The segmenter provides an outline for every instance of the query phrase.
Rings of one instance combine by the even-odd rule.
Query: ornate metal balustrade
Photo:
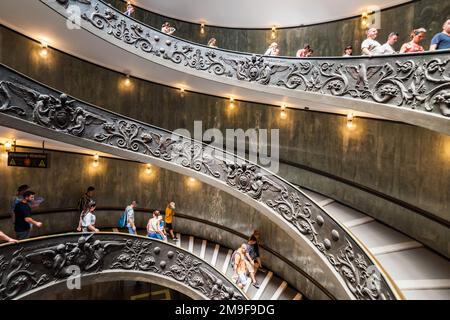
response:
[[[36,291],[45,286],[68,280],[73,282],[74,277],[80,276],[81,282],[83,276],[96,275],[109,271],[118,271],[147,273],[165,277],[170,281],[188,288],[200,296],[215,300],[241,300],[246,299],[245,295],[226,277],[216,269],[185,250],[164,242],[151,240],[147,238],[114,233],[85,234],[73,233],[39,238],[13,245],[0,246],[0,299],[13,299],[28,294],[31,290]],[[80,274],[73,273],[79,270]]]
[[[427,54],[385,56],[369,58],[360,57],[352,58],[321,58],[303,59],[261,56],[206,47],[162,33],[155,29],[125,15],[100,0],[40,0],[70,19],[76,11],[65,9],[74,5],[81,11],[82,26],[93,27],[101,37],[112,40],[126,48],[137,49],[142,56],[151,58],[155,57],[189,69],[195,70],[199,75],[206,74],[263,85],[354,99],[385,104],[430,113],[443,117],[450,117],[450,51]]]
[[[51,138],[70,143],[75,140],[82,146],[87,142],[92,143],[87,147],[122,155],[115,151],[124,150],[148,161],[156,160],[179,172],[189,175],[195,173],[204,181],[240,197],[256,208],[269,213],[279,225],[309,244],[314,252],[335,274],[353,299],[395,299],[402,296],[383,272],[369,255],[344,228],[297,188],[280,177],[254,164],[223,151],[170,132],[105,110],[68,97],[11,70],[3,65],[0,69],[0,125],[2,125],[45,136],[51,134]]]

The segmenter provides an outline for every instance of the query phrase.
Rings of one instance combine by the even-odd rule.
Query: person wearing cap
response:
[[[423,52],[424,48],[420,45],[420,42],[425,38],[426,30],[427,29],[421,28],[417,29],[414,29],[411,33],[410,37],[411,41],[407,43],[403,44],[400,50],[400,53],[408,53]]]
[[[166,208],[165,211],[165,215],[164,220],[166,228],[169,232],[170,236],[171,236],[172,240],[179,240],[175,237],[174,233],[173,228],[172,222],[173,224],[173,217],[175,214],[175,204],[174,202],[170,202]]]

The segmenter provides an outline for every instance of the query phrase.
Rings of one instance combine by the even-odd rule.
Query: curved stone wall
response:
[[[252,207],[228,194],[197,180],[193,182],[186,176],[153,166],[151,175],[147,174],[146,165],[124,160],[100,158],[100,165],[96,169],[92,165],[92,156],[55,151],[50,153],[51,168],[47,169],[34,169],[14,167],[7,167],[5,158],[0,158],[0,179],[5,183],[0,198],[1,207],[0,213],[4,218],[9,210],[8,203],[18,185],[26,183],[30,185],[37,194],[45,199],[39,210],[46,210],[54,208],[75,208],[78,200],[89,184],[96,187],[94,199],[99,207],[124,207],[133,199],[138,200],[138,206],[142,208],[164,208],[169,201],[176,201],[177,210],[185,215],[211,221],[250,236],[253,229],[260,230],[265,244],[275,251],[286,257],[293,263],[306,269],[314,262],[300,248],[292,245],[293,239],[286,233]],[[269,253],[264,251],[263,258],[267,266],[312,299],[328,299],[331,298],[313,283]],[[44,223],[43,229],[33,229],[33,236],[75,231],[79,216],[75,211],[41,214],[36,213],[35,219]],[[232,247],[237,247],[242,239],[219,230],[184,219],[174,218],[174,225],[178,230]],[[114,210],[97,210],[97,226],[101,228],[115,227],[121,212]],[[0,229],[8,234],[14,235],[11,219],[1,218]],[[145,227],[150,216],[149,212],[136,212],[137,226]],[[322,270],[315,269],[313,278],[320,279],[326,277]],[[33,151],[21,147],[18,151]],[[72,169],[61,176],[66,168]]]
[[[345,126],[345,118],[341,116],[296,110],[288,110],[288,118],[283,122],[279,117],[279,109],[271,106],[239,101],[233,111],[227,109],[228,101],[220,98],[188,92],[181,96],[178,89],[172,88],[134,79],[129,87],[123,85],[124,76],[53,50],[46,61],[40,60],[38,55],[39,45],[3,27],[1,31],[2,48],[7,43],[10,51],[4,50],[0,56],[1,62],[47,84],[92,103],[110,107],[113,111],[172,130],[182,127],[192,131],[194,120],[202,120],[205,128],[259,128],[279,128],[281,137],[281,158],[334,174],[415,205],[449,222],[450,189],[449,185],[450,137],[423,129],[398,123],[369,119],[356,119],[357,130],[348,131]],[[385,213],[386,203],[378,201],[372,214],[378,218],[401,230],[410,213],[393,207]],[[448,251],[442,230],[438,232],[442,241],[436,245],[436,239],[428,236],[437,233],[422,221],[414,230],[406,230],[409,234],[446,255]],[[350,205],[357,208],[368,205],[359,197],[352,197],[350,190],[345,197]],[[309,186],[292,169],[288,176],[304,186]],[[424,228],[428,230],[425,235],[417,236]],[[319,189],[316,183],[312,189]]]
[[[140,8],[136,7],[134,18],[156,28],[160,28],[163,22],[168,21],[177,29],[175,36],[198,43],[206,44],[211,37],[215,37],[219,41],[218,45],[222,48],[241,52],[264,53],[270,43],[276,41],[280,47],[280,55],[295,56],[297,50],[301,48],[305,43],[309,43],[315,51],[313,56],[341,56],[344,47],[351,44],[355,49],[353,54],[360,54],[360,46],[365,37],[360,17],[345,19],[337,21],[301,27],[278,29],[275,40],[271,38],[271,29],[237,29],[206,26],[205,33],[201,35],[199,24],[191,23],[165,17]],[[381,11],[381,27],[379,35],[379,42],[385,41],[389,33],[395,31],[401,34],[397,45],[398,51],[402,43],[409,41],[409,34],[412,29],[424,26],[428,31],[424,43],[427,49],[434,33],[440,32],[442,23],[446,18],[445,13],[450,12],[450,6],[447,2],[439,0],[419,0]],[[111,4],[125,12],[126,3],[121,0],[110,0]]]

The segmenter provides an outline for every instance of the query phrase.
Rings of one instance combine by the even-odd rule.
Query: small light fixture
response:
[[[8,141],[4,143],[5,151],[8,152],[11,150],[12,146],[11,142],[9,141]]]
[[[347,128],[351,129],[355,127],[354,121],[354,117],[353,113],[349,113],[348,115],[347,113]]]
[[[39,54],[42,58],[46,58],[48,55],[48,44],[44,41],[42,41],[41,44],[41,48]]]
[[[130,75],[128,74],[127,73],[126,78],[124,81],[125,86],[129,87],[131,84]]]
[[[205,25],[203,22],[200,27],[200,33],[203,34],[205,33]]]
[[[229,98],[230,104],[229,102],[229,107],[232,111],[235,107],[235,101],[233,97],[231,97]]]
[[[276,38],[276,26],[273,26],[271,30],[271,38],[274,39]]]
[[[96,154],[94,154],[93,159],[94,157],[93,166],[94,167],[98,167],[99,165],[99,156],[96,152]]]
[[[196,182],[196,179],[192,177],[191,178],[190,176],[189,181],[192,183]]]
[[[147,164],[146,168],[146,172],[149,176],[150,175],[152,171],[151,168],[151,164]]]
[[[286,105],[282,105],[281,107],[280,118],[283,120],[287,118]]]
[[[183,98],[185,94],[185,88],[184,87],[180,87],[180,96]]]
[[[363,28],[367,28],[368,24],[368,13],[365,11],[364,11],[361,16],[361,24]]]

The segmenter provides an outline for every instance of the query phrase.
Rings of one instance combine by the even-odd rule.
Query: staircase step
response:
[[[284,281],[276,275],[274,273],[270,281],[266,287],[263,293],[260,298],[260,300],[270,300],[275,293]]]
[[[259,283],[260,285],[252,299],[256,300],[260,300],[261,298],[261,297],[266,289],[273,276],[273,272],[269,271],[268,271],[262,283]]]
[[[286,281],[282,281],[282,282],[275,292],[274,293],[270,299],[271,300],[277,300],[279,299],[281,295],[287,287],[288,285]]]

